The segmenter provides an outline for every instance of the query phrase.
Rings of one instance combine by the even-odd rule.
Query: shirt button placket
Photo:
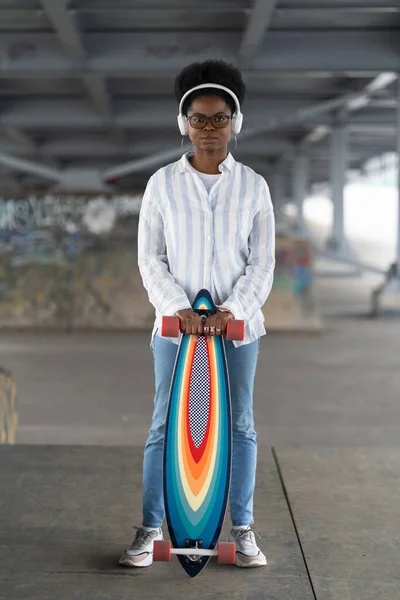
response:
[[[206,272],[205,273],[204,281],[208,282],[207,284],[207,288],[210,292],[211,280],[212,256],[212,214],[210,210],[207,214],[208,218],[208,233],[206,236],[206,246],[205,257],[206,255],[205,268]]]
[[[211,213],[210,216],[210,235],[208,235],[209,257],[208,282],[209,280],[208,289],[211,293],[212,287],[212,278],[213,256],[214,251],[213,247],[214,245],[213,238],[213,213]]]

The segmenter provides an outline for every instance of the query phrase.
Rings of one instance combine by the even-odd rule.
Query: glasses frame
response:
[[[228,126],[229,122],[229,119],[233,119],[233,115],[228,115],[224,113],[220,112],[222,113],[217,113],[214,115],[210,117],[206,117],[206,116],[200,113],[196,113],[193,115],[186,117],[192,128],[198,130],[204,129],[208,123],[209,122],[211,122],[214,128],[217,129],[224,129]],[[194,127],[191,122],[191,118],[198,116],[199,116],[204,118],[205,120],[203,127]],[[215,126],[213,122],[214,117],[215,118],[219,116],[223,116],[228,118],[226,119],[228,119],[226,123],[223,127],[219,126]]]

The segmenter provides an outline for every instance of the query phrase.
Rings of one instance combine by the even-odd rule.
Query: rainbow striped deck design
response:
[[[183,335],[179,346],[171,386],[164,445],[164,492],[167,522],[173,547],[185,548],[187,540],[201,540],[201,547],[205,549],[215,549],[225,515],[230,482],[231,462],[231,410],[224,341],[223,337],[212,337]],[[217,311],[208,290],[201,290],[197,295],[193,304],[194,310]],[[203,557],[196,562],[190,561],[184,556],[177,556],[186,571],[192,577],[198,574],[208,562],[209,557]]]

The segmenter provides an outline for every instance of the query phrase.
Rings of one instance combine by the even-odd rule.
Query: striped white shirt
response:
[[[275,221],[269,190],[265,179],[250,168],[236,161],[230,153],[219,167],[221,176],[208,193],[203,183],[188,161],[189,154],[184,154],[180,160],[160,169],[150,178],[144,194],[139,218],[138,239],[138,264],[145,289],[156,312],[151,341],[161,326],[162,316],[173,315],[180,310],[189,308],[199,290],[205,288],[209,290],[216,305],[228,308],[236,318],[245,320],[245,336],[243,341],[233,341],[235,347],[252,342],[266,333],[262,308],[271,290],[275,263]],[[179,339],[165,338],[177,344]]]

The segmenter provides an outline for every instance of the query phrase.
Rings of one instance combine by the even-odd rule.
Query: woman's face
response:
[[[203,129],[197,129],[191,126],[189,120],[188,126],[189,138],[196,148],[203,151],[213,152],[225,149],[228,143],[232,133],[232,120],[229,118],[228,125],[224,128],[216,128],[211,121],[207,121]],[[193,101],[188,110],[187,117],[196,116],[211,117],[215,115],[232,115],[231,109],[222,98],[215,96],[202,96]]]

